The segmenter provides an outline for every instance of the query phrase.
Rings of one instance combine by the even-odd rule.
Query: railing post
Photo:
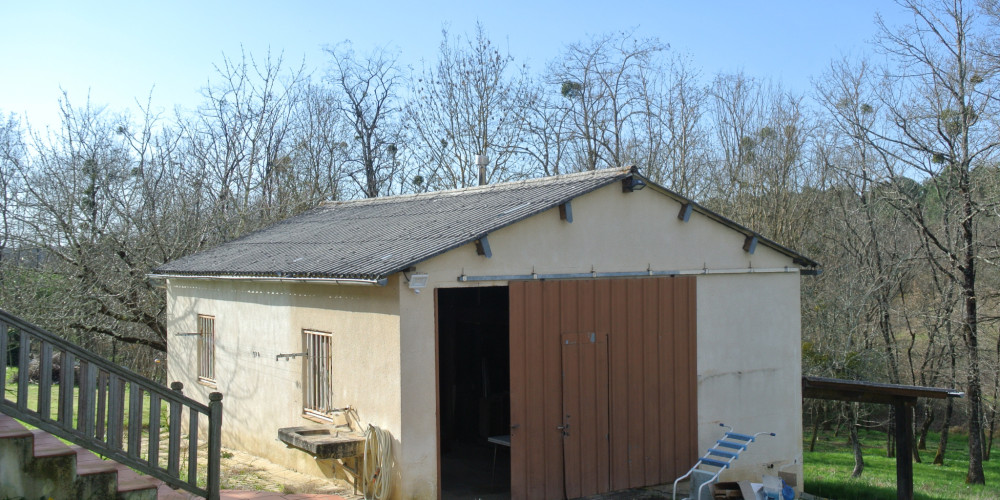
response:
[[[222,415],[223,410],[222,403],[223,395],[218,392],[212,392],[209,396],[210,401],[209,406],[208,457],[208,476],[207,480],[208,500],[219,500],[220,494],[220,470],[221,448],[221,437]]]
[[[181,404],[171,400],[170,407],[168,437],[168,473],[172,476],[179,477],[180,446]],[[183,383],[176,381],[171,383],[171,389],[182,395]]]
[[[7,371],[9,356],[9,348],[8,326],[4,321],[0,320],[0,402],[4,401],[6,397]]]
[[[141,453],[141,436],[143,425],[142,417],[143,413],[143,390],[141,386],[134,381],[128,383],[129,407],[129,423],[127,427],[127,451],[128,455],[138,459]]]
[[[62,366],[60,381],[58,419],[64,427],[71,429],[73,420],[73,398],[74,388],[77,382],[75,375],[75,367],[76,359],[74,355],[66,350],[62,350],[60,362]]]
[[[28,332],[21,328],[20,334],[19,345],[18,386],[16,398],[16,403],[18,411],[22,412],[27,412],[29,378],[30,350],[30,338]]]
[[[150,391],[149,396],[150,405],[149,418],[148,449],[148,462],[155,467],[159,468],[159,452],[161,425],[160,427],[161,409],[160,396],[154,391]]]
[[[40,417],[44,420],[51,420],[51,402],[52,374],[52,361],[53,347],[50,342],[40,339],[41,343],[39,364],[40,370],[39,374],[37,411]]]
[[[123,392],[125,381],[116,374],[109,374],[108,397],[108,404],[107,429],[106,442],[109,447],[117,451],[122,450],[122,440],[124,413],[124,396]]]
[[[95,438],[100,441],[105,441],[107,434],[107,423],[109,388],[109,373],[104,369],[98,367],[97,382],[97,397],[96,406],[97,410],[95,428]]]
[[[91,361],[81,361],[81,381],[78,404],[78,414],[77,429],[89,438],[95,438],[96,432],[95,399],[95,392],[97,389],[97,372],[98,368]]]

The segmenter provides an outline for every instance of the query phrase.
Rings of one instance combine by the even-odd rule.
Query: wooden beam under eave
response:
[[[571,203],[572,202],[568,201],[559,205],[559,209],[560,219],[565,221],[568,223],[573,223],[573,217],[572,212]]]
[[[886,398],[882,402],[893,404],[897,401],[911,401],[916,402],[916,398],[924,398],[941,399],[959,397],[964,397],[964,393],[952,389],[891,384],[877,382],[837,379],[818,377],[802,376],[802,383],[803,397],[817,397],[834,396],[830,400],[843,395],[866,393]]]
[[[743,250],[751,255],[754,254],[758,241],[757,236],[753,235],[748,235],[745,239],[743,246]]]
[[[917,397],[882,394],[870,392],[862,390],[841,390],[822,388],[804,388],[802,397],[806,398],[839,401],[857,402],[894,405],[901,404],[916,404]]]
[[[678,219],[684,222],[688,222],[693,211],[693,205],[690,203],[685,203],[681,205],[680,210],[678,214]]]
[[[479,239],[475,242],[477,254],[483,256],[487,258],[491,258],[492,254],[488,240],[488,237],[484,235],[484,236]]]

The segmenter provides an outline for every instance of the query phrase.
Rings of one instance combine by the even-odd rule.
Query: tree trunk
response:
[[[833,432],[834,432],[833,437],[838,439],[844,423],[844,419],[845,415],[842,411],[838,411]]]
[[[817,439],[819,431],[820,423],[819,413],[818,408],[814,407],[814,411],[812,412],[813,418],[813,430],[810,443],[809,450],[810,452],[814,452]]]
[[[365,187],[365,196],[368,198],[375,198],[379,196],[379,185],[377,180],[376,169],[374,163],[375,161],[371,153],[366,153],[364,163],[366,184]]]
[[[994,371],[994,389],[993,398],[994,404],[990,413],[989,424],[988,441],[985,450],[984,460],[989,461],[990,459],[993,440],[995,433],[995,427],[997,415],[997,406],[1000,399],[1000,369]],[[997,361],[1000,365],[1000,335],[997,336]]]
[[[848,424],[855,465],[851,475],[852,478],[857,478],[862,475],[864,468],[864,462],[857,427],[858,426],[857,403],[848,403],[849,424]]]
[[[924,407],[925,413],[924,420],[920,430],[917,442],[917,449],[926,450],[926,439],[930,428],[934,420],[935,416],[932,405],[929,404]]]
[[[938,447],[933,462],[934,465],[944,465],[944,457],[946,452],[950,427],[953,414],[953,400],[948,397],[945,416],[942,426]]]
[[[990,461],[991,452],[995,431],[995,427],[997,411],[995,405],[991,412],[989,424],[988,440],[984,452],[984,461]]]
[[[888,419],[886,433],[886,458],[896,458],[895,441],[895,410],[893,406],[889,406]]]
[[[963,198],[963,211],[965,216],[961,226],[962,241],[965,245],[964,260],[961,270],[963,279],[962,288],[964,299],[964,307],[962,330],[968,354],[967,399],[969,407],[969,463],[966,484],[986,484],[983,468],[983,425],[981,379],[977,327],[978,314],[977,308],[975,260],[977,246],[973,226],[973,207],[969,185],[968,165],[965,165],[960,186],[960,192]]]

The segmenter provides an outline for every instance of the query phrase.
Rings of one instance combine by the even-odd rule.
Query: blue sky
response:
[[[694,66],[706,75],[743,70],[753,76],[771,78],[796,91],[809,91],[811,77],[820,76],[832,58],[868,51],[865,43],[875,35],[874,15],[878,10],[892,23],[906,22],[907,17],[891,0],[792,1],[591,1],[558,2],[511,0],[500,2],[422,0],[405,2],[275,1],[250,0],[238,1],[28,1],[0,0],[0,113],[17,113],[27,117],[35,127],[57,124],[57,102],[64,88],[74,105],[82,105],[89,94],[92,103],[116,111],[133,106],[137,98],[144,102],[152,89],[155,109],[194,108],[200,99],[200,92],[224,54],[237,58],[242,47],[256,56],[283,53],[286,63],[297,64],[304,59],[307,68],[323,70],[327,60],[322,48],[349,38],[361,52],[383,45],[399,49],[402,62],[419,68],[421,59],[433,61],[445,24],[454,33],[471,33],[477,20],[483,23],[492,41],[506,45],[517,61],[525,61],[538,72],[568,44],[585,39],[588,35],[636,27],[640,36],[657,37],[675,52],[688,53]]]

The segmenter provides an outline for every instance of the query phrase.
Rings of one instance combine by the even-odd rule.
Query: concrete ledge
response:
[[[334,426],[315,425],[296,427],[282,428],[278,430],[278,438],[287,445],[307,452],[320,459],[331,458],[345,458],[359,456],[363,454],[365,438],[363,434]]]

